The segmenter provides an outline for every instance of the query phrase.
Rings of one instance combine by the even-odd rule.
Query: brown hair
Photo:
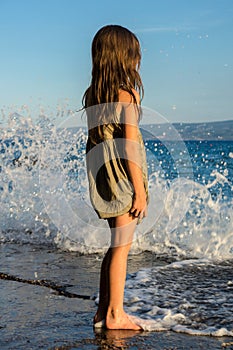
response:
[[[141,99],[143,96],[143,85],[139,73],[141,54],[140,45],[136,36],[128,29],[118,25],[108,25],[101,28],[96,34],[92,42],[92,75],[91,84],[85,92],[83,98],[83,107],[86,108],[97,105],[102,104],[118,102],[119,98],[119,89],[127,91],[132,97],[132,102],[137,103],[133,90],[134,89],[139,92]]]

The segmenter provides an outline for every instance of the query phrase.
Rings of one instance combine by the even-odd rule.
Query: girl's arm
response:
[[[143,176],[141,168],[141,155],[139,142],[138,135],[139,131],[138,122],[138,113],[137,108],[133,102],[132,96],[128,92],[121,90],[119,93],[119,103],[120,101],[123,109],[124,109],[123,113],[124,117],[124,144],[125,158],[130,176],[131,181],[134,189],[134,195],[132,207],[130,211],[135,217],[139,217],[141,219],[147,215],[147,198],[143,180]],[[138,105],[140,102],[140,98],[138,93],[135,90],[134,92]]]

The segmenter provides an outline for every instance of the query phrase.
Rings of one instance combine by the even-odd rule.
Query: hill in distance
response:
[[[218,121],[198,123],[174,123],[172,124],[168,123],[156,124],[152,124],[142,125],[141,128],[142,134],[144,139],[176,140],[180,139],[185,140],[220,140],[233,140],[233,120],[228,120],[224,121]]]

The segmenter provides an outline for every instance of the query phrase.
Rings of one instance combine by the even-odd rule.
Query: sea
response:
[[[169,124],[169,130],[173,132],[173,137],[167,137],[166,133],[158,134],[150,132],[144,140],[147,157],[150,201],[148,208],[148,216],[138,225],[130,254],[135,255],[149,253],[153,255],[158,263],[154,266],[140,268],[137,272],[127,275],[125,294],[125,303],[127,311],[145,320],[145,329],[152,331],[170,330],[194,335],[213,336],[233,336],[233,159],[233,141],[222,140],[182,140],[177,131]],[[86,171],[85,150],[87,131],[85,127],[74,127],[63,122],[58,126],[48,117],[41,115],[35,120],[16,113],[11,113],[6,124],[0,130],[0,245],[30,245],[40,247],[41,250],[51,247],[58,251],[74,252],[84,255],[96,254],[102,256],[109,244],[110,237],[106,221],[98,219],[90,203]],[[142,125],[141,129],[152,130],[151,126]]]

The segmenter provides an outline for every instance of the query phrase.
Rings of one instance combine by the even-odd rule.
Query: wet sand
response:
[[[99,271],[102,258],[98,255],[80,256],[79,254],[59,251],[53,248],[34,247],[30,245],[19,245],[9,244],[0,246],[0,273],[32,281],[48,281],[47,286],[24,283],[12,280],[0,279],[0,299],[1,303],[0,324],[0,349],[62,349],[137,349],[176,350],[201,349],[210,350],[224,349],[233,350],[232,338],[222,338],[191,336],[172,332],[145,332],[93,330],[92,320],[96,307],[94,300],[98,289]],[[150,267],[163,262],[158,260],[150,253],[129,257],[128,273],[132,273],[142,267]],[[81,299],[82,295],[87,299]]]

